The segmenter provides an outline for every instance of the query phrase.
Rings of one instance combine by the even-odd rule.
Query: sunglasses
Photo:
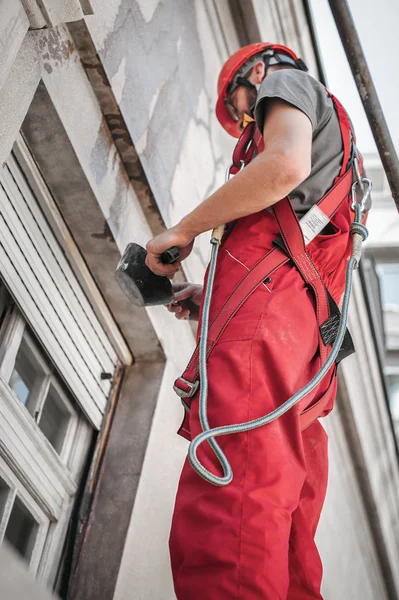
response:
[[[230,89],[228,89],[227,95],[224,101],[225,107],[228,114],[231,119],[235,122],[237,122],[243,119],[243,117],[238,111],[231,97],[234,92],[241,86],[253,91],[254,89],[256,92],[256,88],[246,77],[237,77],[230,85]],[[252,105],[251,110],[252,112],[253,107]],[[250,73],[249,71],[248,77]]]

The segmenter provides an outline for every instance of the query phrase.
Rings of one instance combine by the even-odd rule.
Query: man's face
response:
[[[242,126],[244,115],[252,116],[252,109],[256,101],[257,93],[256,89],[248,87],[244,85],[239,85],[231,94],[229,99],[230,101],[228,106],[226,107],[232,119],[237,122]],[[253,68],[247,80],[255,86],[261,83],[265,74],[265,70],[263,61],[259,61]]]
[[[236,117],[237,122],[243,123],[242,122],[245,114],[251,115],[251,110],[256,101],[257,93],[255,89],[251,89],[247,87],[243,86],[239,86],[231,95],[231,103],[234,108],[234,114]]]
[[[239,124],[243,129],[243,119],[245,114],[253,117],[252,110],[256,102],[257,94],[256,89],[240,85],[230,94],[230,107],[226,107],[232,119]],[[265,75],[265,64],[260,60],[253,68],[247,80],[255,86],[263,81]],[[268,67],[267,74],[269,74],[277,70],[289,68],[293,68],[289,65],[272,65]]]

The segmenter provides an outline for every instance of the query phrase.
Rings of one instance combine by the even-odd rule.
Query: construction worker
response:
[[[350,205],[351,167],[354,156],[354,138],[348,117],[336,99],[307,72],[304,63],[287,47],[259,42],[240,49],[223,66],[218,83],[217,119],[234,138],[242,136],[233,158],[232,178],[177,224],[147,243],[147,264],[154,273],[171,277],[190,253],[197,235],[228,223],[219,252],[210,315],[211,324],[229,305],[229,298],[262,259],[282,247],[288,258],[265,277],[227,318],[208,357],[208,416],[211,427],[246,422],[271,412],[311,380],[328,355],[333,341],[322,336],[324,322],[331,323],[344,291],[346,265],[351,249],[350,224],[354,216]],[[336,364],[319,385],[296,406],[272,423],[253,431],[221,437],[217,440],[232,465],[234,476],[229,486],[216,487],[197,475],[186,460],[180,480],[170,538],[171,561],[177,599],[295,600],[320,598],[322,567],[314,538],[327,486],[327,436],[318,418],[332,409],[336,391]],[[175,383],[188,411],[180,433],[189,440],[202,432],[198,412],[198,390],[187,374]],[[168,308],[178,319],[198,317],[203,287],[188,283],[175,285],[175,302]],[[335,203],[314,239],[303,250],[305,232],[314,225],[307,212],[324,197]],[[207,443],[199,451],[202,463],[216,474],[221,468]],[[180,263],[165,266],[158,257],[170,246],[180,247]],[[296,220],[303,217],[302,233]]]

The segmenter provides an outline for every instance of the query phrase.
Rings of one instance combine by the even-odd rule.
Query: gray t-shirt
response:
[[[263,132],[266,104],[268,98],[279,98],[289,103],[302,111],[311,121],[313,133],[311,159],[311,172],[308,178],[289,195],[298,217],[302,216],[311,206],[319,201],[332,185],[335,178],[339,173],[343,154],[343,147],[338,118],[331,99],[322,85],[307,73],[296,69],[283,69],[272,73],[264,79],[259,90],[255,110],[255,118],[260,131]]]

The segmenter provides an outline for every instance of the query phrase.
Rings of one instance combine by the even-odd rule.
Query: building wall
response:
[[[225,58],[239,46],[227,0],[211,1],[110,0],[105,4],[99,0],[90,0],[95,15],[84,18],[166,225],[170,226],[222,183],[232,144],[217,123],[213,112],[218,71]],[[6,160],[41,79],[93,196],[93,209],[82,196],[79,203],[80,219],[87,227],[86,238],[99,241],[107,263],[106,277],[96,281],[107,300],[113,293],[112,259],[132,240],[144,244],[152,233],[105,123],[101,110],[66,25],[53,29],[26,33],[29,26],[24,11],[7,16],[10,26],[2,34],[8,49],[0,76],[1,129],[4,135],[0,143],[0,160]],[[347,393],[340,396],[340,408],[326,425],[330,438],[331,473],[328,496],[317,539],[325,565],[325,598],[386,598],[380,560],[374,540],[377,531],[370,526],[370,506],[365,497],[365,482],[359,482],[359,469],[370,475],[371,498],[377,498],[381,507],[376,513],[383,526],[381,535],[392,565],[399,554],[396,547],[397,503],[392,493],[398,481],[397,466],[382,402],[378,367],[373,360],[373,348],[361,291],[357,285],[355,306],[362,316],[353,320],[358,348],[368,347],[367,353],[352,359],[342,373]],[[167,541],[179,473],[187,450],[187,443],[175,436],[183,411],[172,389],[172,382],[183,370],[195,342],[190,325],[177,322],[160,306],[136,314],[124,305],[122,317],[134,323],[130,349],[146,346],[146,360],[153,352],[160,361],[159,344],[166,362],[116,585],[115,600],[130,597],[140,600],[165,600],[174,598],[169,565]],[[261,12],[261,3],[254,2],[261,31],[280,42],[287,42],[304,51],[306,60],[315,68],[301,2],[269,2],[270,12]],[[209,253],[208,235],[204,235],[187,261],[185,272],[189,280],[201,281]],[[344,427],[350,409],[359,443],[356,449],[347,440],[355,436]],[[380,416],[369,422],[362,403],[365,396]],[[94,274],[98,265],[84,246],[83,236],[80,249]],[[19,32],[20,43],[10,43],[10,30]],[[69,214],[67,204],[61,209],[66,221]],[[147,318],[152,330],[140,328]],[[120,317],[117,323],[126,334]],[[113,235],[107,238],[107,227]]]
[[[239,47],[233,30],[221,32],[220,19],[226,10],[224,3],[179,0],[175,3],[113,0],[106,6],[94,3],[96,15],[101,11],[101,18],[87,18],[87,24],[139,155],[165,223],[171,226],[222,183],[232,143],[218,124],[214,112],[216,83],[220,66],[227,57],[229,51]],[[185,270],[190,279],[201,279],[209,252],[208,236],[203,236],[185,266]]]
[[[120,98],[120,105],[139,153],[166,224],[171,225],[222,182],[224,167],[227,163],[231,145],[215,122],[212,110],[215,99],[215,83],[222,61],[237,43],[233,34],[224,44],[222,39],[230,33],[216,17],[215,3],[200,2],[170,5],[156,1],[151,4],[114,2],[107,18],[88,20],[88,25],[111,83]],[[154,422],[139,490],[128,533],[115,596],[119,600],[131,593],[138,598],[173,598],[167,552],[167,539],[179,461],[185,451],[184,442],[172,438],[173,427],[167,430],[173,415],[166,399],[160,400]],[[318,537],[321,553],[326,565],[324,587],[325,597],[384,598],[385,594],[379,563],[369,526],[363,497],[355,476],[355,469],[340,418],[335,415],[327,425],[333,439],[330,446],[331,474],[328,495]],[[294,22],[294,4],[272,5],[269,12],[259,3],[254,3],[258,16],[259,29],[267,38],[289,43],[300,49],[315,75],[315,63],[303,11],[297,2]],[[202,276],[208,250],[205,238],[187,262],[186,273],[190,279],[199,280]],[[156,494],[157,482],[165,482],[165,463],[159,464],[159,452],[166,445],[176,451],[166,471],[168,483],[162,496]],[[139,61],[133,60],[133,49],[125,51],[125,44],[133,37]],[[154,577],[153,564],[159,565],[158,577]],[[172,370],[167,370],[165,376],[173,380]],[[147,514],[152,515],[150,528]]]
[[[399,218],[380,159],[376,154],[365,155],[365,164],[367,171],[367,176],[373,180],[373,204],[368,221],[369,236],[366,245],[366,254],[374,263],[380,289],[380,298],[371,297],[370,300],[382,308],[383,331],[381,331],[382,347],[382,358],[386,380],[387,390],[391,408],[392,416],[397,432],[397,436],[399,441],[399,295],[397,291],[399,287]]]

